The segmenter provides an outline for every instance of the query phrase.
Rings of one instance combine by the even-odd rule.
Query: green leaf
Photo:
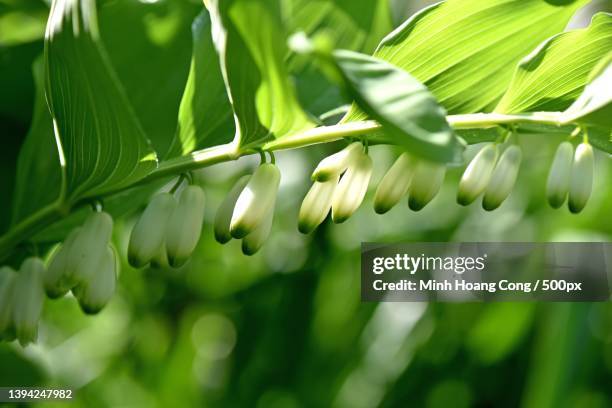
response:
[[[53,3],[48,25],[45,46],[46,78],[46,94],[56,130],[56,135],[61,143],[60,160],[65,166],[66,179],[64,196],[70,204],[82,198],[100,195],[129,185],[145,177],[156,165],[156,156],[110,64],[106,53],[99,40],[95,4],[93,0],[57,0]]]
[[[588,139],[590,144],[594,147],[600,150],[609,154],[612,154],[612,131],[610,128],[606,129],[602,128],[589,128],[588,131]]]
[[[235,142],[242,146],[256,146],[265,141],[312,127],[312,123],[299,104],[292,84],[289,78],[285,60],[287,49],[277,0],[212,0],[207,3],[211,17],[214,43],[218,51],[224,78],[233,108],[237,126]]]
[[[33,73],[36,85],[36,90],[34,110],[31,126],[19,154],[17,164],[15,190],[13,195],[12,210],[12,225],[16,224],[41,208],[54,202],[60,197],[62,181],[62,173],[57,146],[54,134],[52,121],[44,95],[43,58],[39,57],[33,65]]]
[[[372,53],[380,41],[392,28],[389,0],[281,0],[282,13],[283,19],[289,33],[303,32],[310,36],[319,31],[323,31],[331,37],[336,48],[345,49],[367,53]]]
[[[192,45],[191,23],[202,9],[201,4],[184,1],[158,1],[154,2],[134,1],[105,1],[99,7],[99,19],[101,39],[109,55],[110,60],[137,116],[159,157],[165,157],[175,134],[180,103],[189,71]]]
[[[549,39],[542,44],[528,56],[520,62],[509,87],[502,99],[494,110],[500,113],[514,113],[536,111],[562,111],[569,107],[578,96],[586,84],[590,72],[606,53],[612,51],[612,14],[598,13],[593,18],[588,28],[563,33]]]
[[[562,115],[563,119],[566,123],[573,122],[579,123],[584,126],[602,127],[609,130],[612,129],[612,90],[612,53],[609,53],[603,61],[604,64],[600,64],[594,68],[594,78],[585,88],[583,92],[580,96]]]
[[[490,111],[500,99],[511,80],[516,64],[542,41],[561,31],[578,8],[586,4],[588,0],[545,1],[541,0],[449,0],[429,7],[416,14],[383,40],[374,55],[405,70],[428,87],[450,114]],[[353,110],[350,120],[363,119],[363,115]]]
[[[193,55],[189,75],[180,106],[178,128],[169,152],[168,157],[187,154],[195,150],[219,144],[231,142],[234,135],[234,123],[232,113],[232,107],[228,98],[217,56],[212,39],[210,18],[207,11],[203,11],[195,20],[192,26],[193,38]]]
[[[347,91],[361,109],[383,126],[383,132],[412,153],[433,161],[444,162],[460,161],[461,154],[463,147],[446,120],[446,113],[426,87],[406,72],[380,59],[351,51],[341,50],[333,52],[333,59],[338,68],[345,83]]]
[[[392,28],[389,0],[281,0],[282,16],[288,33],[304,32],[307,36],[311,37],[317,33],[324,33],[337,49],[345,49],[367,53],[372,53],[379,42]],[[341,93],[336,85],[328,80],[309,59],[292,56],[289,60],[289,67],[295,78],[298,97],[303,107],[313,115],[318,116],[337,107],[344,102]]]

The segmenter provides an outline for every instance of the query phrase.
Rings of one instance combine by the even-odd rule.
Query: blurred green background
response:
[[[593,197],[584,212],[575,217],[566,210],[552,210],[545,204],[544,184],[558,138],[542,135],[519,137],[525,156],[517,187],[508,201],[492,214],[484,212],[478,203],[464,209],[454,203],[460,169],[450,171],[441,194],[421,213],[412,213],[402,204],[383,217],[374,214],[370,196],[355,216],[338,227],[327,222],[310,237],[299,234],[296,227],[298,207],[309,186],[309,173],[319,160],[339,147],[330,144],[277,154],[283,177],[273,232],[263,250],[254,257],[243,256],[238,242],[222,246],[214,241],[211,224],[217,207],[237,177],[257,164],[248,158],[199,171],[196,176],[208,195],[203,237],[192,261],[180,270],[135,270],[123,263],[118,292],[108,307],[96,317],[85,317],[72,297],[46,302],[38,344],[24,349],[15,344],[0,344],[0,386],[74,387],[77,407],[168,407],[173,406],[252,407],[465,407],[514,406],[537,407],[612,407],[612,303],[434,304],[412,303],[366,304],[360,302],[359,251],[361,241],[610,241],[612,234],[612,160],[599,153]],[[172,134],[191,55],[190,21],[202,10],[201,2],[184,0],[110,0],[98,2],[102,36],[121,79],[150,133]],[[41,51],[48,5],[42,0],[0,0],[0,232],[8,228],[17,154],[30,125],[34,95],[31,64]],[[389,147],[378,146],[371,149],[375,164],[374,187],[396,155]],[[124,256],[129,232],[137,213],[116,220],[115,242]],[[428,2],[393,1],[392,12],[396,24]],[[598,1],[578,15],[571,26],[585,26],[595,9],[610,9],[610,2]],[[138,75],[145,66],[148,75]]]

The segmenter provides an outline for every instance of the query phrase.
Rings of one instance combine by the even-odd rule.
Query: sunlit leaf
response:
[[[289,77],[284,59],[287,53],[286,39],[282,29],[279,6],[277,0],[230,0],[224,1],[212,0],[206,3],[211,16],[213,39],[221,61],[221,67],[234,112],[236,124],[236,140],[241,146],[252,145],[311,127],[312,123],[298,103],[295,91]]]
[[[426,85],[450,114],[463,113],[472,113],[491,110],[501,97],[511,80],[516,64],[542,41],[561,31],[577,9],[586,4],[588,0],[545,1],[541,0],[449,0],[429,7],[416,14],[383,40],[374,55],[401,68]],[[364,118],[362,114],[354,112],[350,119]]]
[[[589,27],[560,34],[546,41],[521,62],[517,68],[511,83],[508,89],[495,109],[497,113],[510,113],[536,111],[561,111],[569,107],[578,96],[586,84],[591,71],[602,57],[612,50],[612,14],[600,13],[595,15]]]
[[[234,135],[234,123],[232,115],[232,108],[227,95],[217,55],[212,40],[210,18],[207,11],[203,11],[195,20],[192,27],[193,37],[193,55],[189,75],[180,106],[178,127],[171,147],[168,156],[173,156],[187,154],[194,150],[224,143],[231,142]]]
[[[156,156],[108,60],[106,53],[99,40],[95,4],[92,0],[56,0],[53,4],[47,28],[45,51],[47,97],[57,134],[63,150],[60,160],[65,163],[66,179],[66,200],[72,202],[84,197],[96,196],[131,184],[147,175],[156,165]]]
[[[583,125],[602,127],[606,129],[612,129],[612,53],[610,53],[601,64],[594,68],[594,72],[591,76],[592,79],[579,97],[562,115],[566,122],[577,122]]]

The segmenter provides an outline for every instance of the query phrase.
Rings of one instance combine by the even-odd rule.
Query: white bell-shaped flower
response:
[[[573,145],[569,142],[563,142],[558,146],[548,177],[546,190],[548,203],[554,208],[558,208],[562,206],[566,199],[569,191],[571,179],[573,157],[574,153]]]
[[[332,221],[335,223],[341,223],[347,220],[360,206],[366,194],[372,173],[372,160],[368,154],[361,152],[351,165],[349,166],[339,182],[334,192],[332,200]]]
[[[108,244],[100,263],[89,277],[87,281],[80,284],[72,290],[78,301],[81,308],[86,314],[95,314],[101,311],[110,300],[115,292],[117,279],[117,271],[118,267],[117,258],[114,249]]]
[[[166,227],[166,234],[165,243],[169,264],[174,267],[180,266],[188,260],[198,243],[201,233],[204,215],[205,196],[203,191],[199,186],[191,185],[182,190],[176,207],[172,214]]]
[[[494,170],[484,195],[482,205],[485,210],[491,211],[499,207],[505,199],[509,196],[513,189],[515,184],[520,167],[522,157],[522,153],[520,147],[516,145],[512,145],[503,152]]]
[[[497,158],[497,147],[493,144],[489,144],[480,150],[468,165],[460,181],[457,196],[457,202],[462,205],[470,205],[479,195],[483,193],[489,183]]]
[[[222,202],[217,211],[214,222],[214,234],[215,238],[219,243],[224,244],[230,241],[232,238],[230,231],[230,225],[233,212],[238,198],[244,189],[252,175],[244,175],[235,184]]]
[[[236,203],[232,216],[230,226],[230,230],[232,237],[240,239],[245,237],[257,228],[265,219],[270,210],[274,205],[280,182],[281,175],[277,165],[270,163],[265,163],[260,165],[251,177],[247,184],[240,194]]]
[[[132,230],[128,247],[128,260],[131,265],[138,268],[142,267],[149,263],[158,252],[165,240],[166,228],[173,212],[177,204],[175,197],[170,193],[162,193],[154,196],[137,222]]]
[[[592,191],[594,175],[594,153],[590,144],[586,143],[581,143],[576,149],[574,156],[569,194],[568,204],[569,210],[573,213],[579,213],[586,205],[591,195]]]
[[[323,222],[327,216],[331,208],[333,195],[339,180],[337,176],[324,182],[314,182],[303,201],[299,212],[298,221],[298,230],[306,235],[311,232]]]
[[[25,260],[22,264],[15,283],[13,303],[13,317],[16,335],[21,345],[24,346],[37,340],[39,319],[42,311],[43,301],[45,296],[43,286],[43,277],[45,273],[45,265],[39,258],[31,257]]]
[[[387,212],[392,208],[407,194],[413,175],[414,160],[406,153],[402,153],[387,172],[379,184],[374,199],[374,209],[379,214],[383,214]]]
[[[408,204],[410,209],[414,211],[419,211],[425,207],[438,193],[443,183],[446,172],[446,165],[424,160],[418,160],[414,168],[414,172],[410,186]]]
[[[67,273],[71,248],[80,234],[81,226],[72,230],[64,242],[53,255],[51,261],[43,279],[44,287],[46,293],[49,298],[55,299],[64,296],[71,288],[75,286],[76,282],[68,277]]]

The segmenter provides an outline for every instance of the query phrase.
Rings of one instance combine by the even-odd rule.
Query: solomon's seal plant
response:
[[[446,0],[424,9],[394,29],[382,0],[355,0],[355,7],[378,22],[366,27],[347,27],[341,36],[329,26],[340,7],[332,0],[315,22],[294,17],[297,0],[206,0],[193,24],[192,62],[186,81],[176,82],[180,75],[167,75],[168,87],[125,87],[126,77],[103,44],[94,0],[51,0],[44,50],[33,66],[37,92],[32,125],[19,157],[11,225],[0,239],[0,338],[26,344],[35,340],[44,297],[59,298],[72,293],[85,313],[102,311],[116,289],[119,266],[124,258],[134,267],[178,268],[189,262],[203,230],[206,183],[197,183],[198,169],[256,154],[262,159],[252,174],[240,177],[216,210],[213,235],[220,244],[240,238],[244,254],[253,255],[261,249],[271,232],[283,168],[276,165],[273,152],[326,144],[339,147],[314,167],[312,185],[300,204],[297,230],[309,234],[329,217],[334,223],[346,222],[366,200],[375,166],[373,150],[395,150],[397,159],[378,183],[373,199],[375,213],[384,214],[404,200],[404,211],[420,211],[434,199],[446,181],[463,170],[456,192],[456,202],[467,207],[481,197],[483,210],[494,211],[510,197],[519,175],[532,171],[522,164],[535,154],[527,141],[538,137],[558,152],[554,156],[536,152],[551,165],[548,180],[543,188],[552,208],[567,205],[572,214],[582,212],[594,191],[595,164],[612,154],[612,14],[597,13],[587,28],[562,32],[573,15],[590,1],[500,0],[476,1]],[[149,100],[165,101],[171,87],[183,93],[175,120],[173,132],[158,126],[159,119],[149,113]],[[113,218],[122,223],[126,214],[141,212],[125,245],[113,233]],[[146,78],[151,67],[132,61],[139,67],[128,70]],[[322,88],[338,89],[337,97],[320,96]],[[468,148],[477,153],[467,162]]]

